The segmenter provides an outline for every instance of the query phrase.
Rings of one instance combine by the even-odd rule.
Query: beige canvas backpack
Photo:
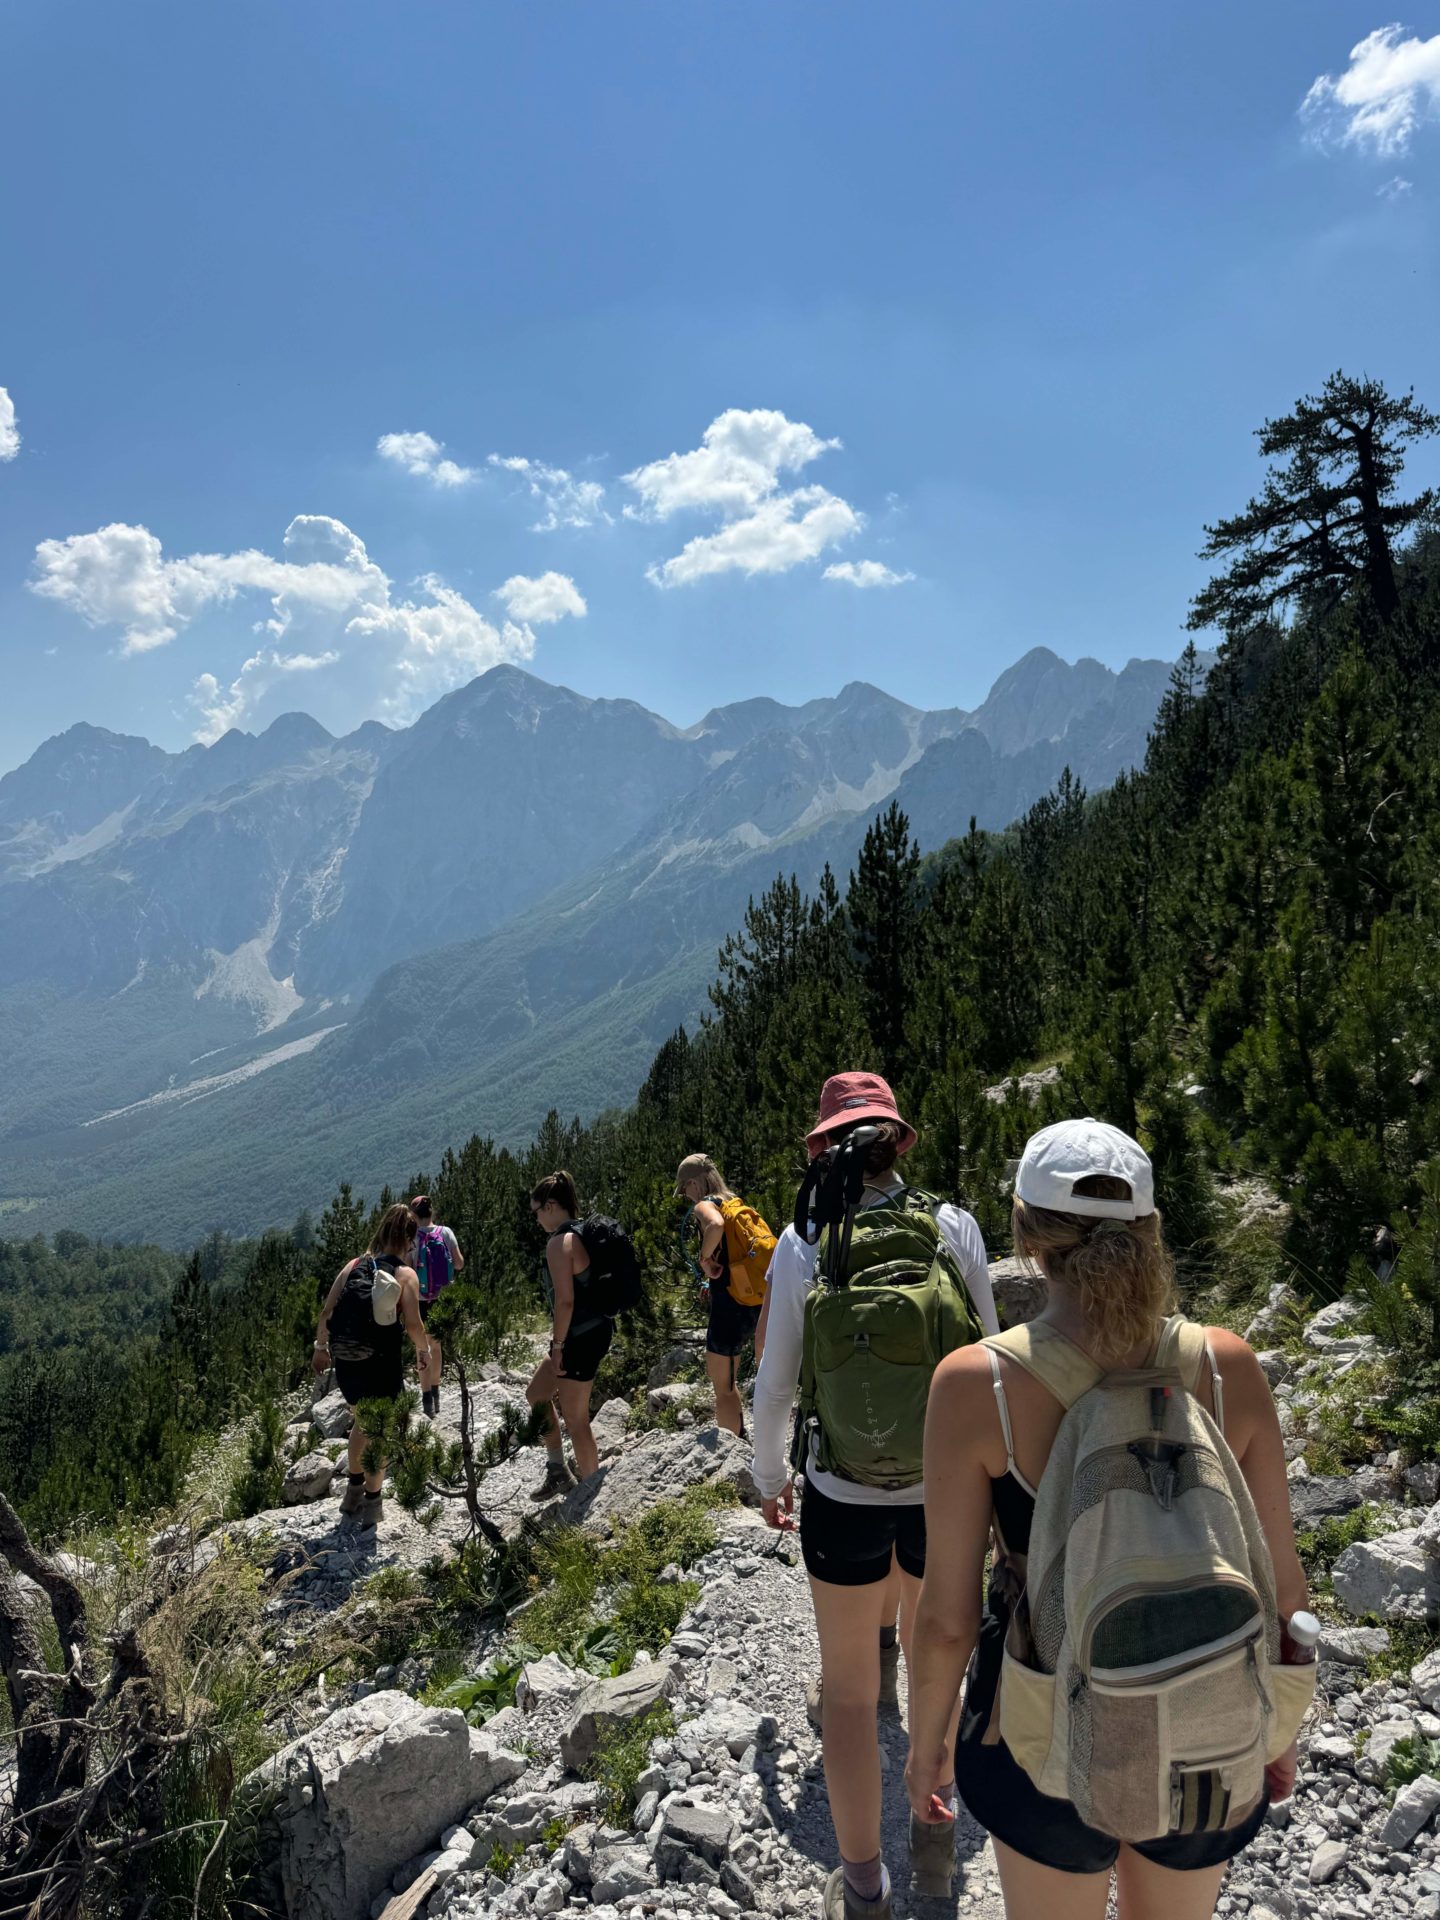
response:
[[[1011,1621],[1000,1686],[999,1733],[1040,1792],[1072,1802],[1083,1821],[1118,1840],[1134,1842],[1238,1826],[1262,1794],[1264,1765],[1289,1747],[1313,1695],[1316,1667],[1279,1665],[1280,1631],[1272,1563],[1250,1492],[1223,1434],[1223,1386],[1203,1329],[1177,1316],[1166,1322],[1146,1369],[1107,1373],[1077,1346],[1043,1323],[1030,1323],[985,1341],[1036,1377],[1066,1408],[1037,1495],[1028,1554],[1017,1568],[1025,1589]],[[1213,1373],[1217,1422],[1194,1395],[1205,1367]]]

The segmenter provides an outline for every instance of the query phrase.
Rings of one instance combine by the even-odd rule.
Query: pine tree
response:
[[[1257,432],[1263,457],[1284,462],[1268,473],[1263,491],[1240,514],[1208,528],[1202,560],[1233,559],[1194,599],[1188,624],[1193,628],[1220,626],[1232,633],[1246,630],[1282,604],[1296,600],[1322,604],[1351,585],[1362,586],[1382,623],[1393,623],[1401,608],[1394,553],[1397,540],[1434,514],[1438,495],[1430,489],[1405,502],[1395,498],[1407,446],[1440,430],[1440,417],[1417,403],[1411,393],[1393,398],[1379,381],[1353,379],[1338,371],[1327,380],[1320,395],[1301,398],[1289,414],[1267,422]]]
[[[857,959],[862,1012],[880,1057],[881,1071],[895,1084],[903,1077],[908,1064],[905,1031],[907,1005],[919,970],[923,944],[920,847],[911,837],[908,818],[893,800],[886,812],[875,819],[865,835],[856,869],[850,874],[848,908]]]

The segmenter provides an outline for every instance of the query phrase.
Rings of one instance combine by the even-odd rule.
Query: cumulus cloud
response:
[[[246,591],[269,596],[269,612],[255,627],[267,640],[227,686],[211,673],[198,679],[190,697],[203,718],[199,738],[212,738],[247,715],[279,676],[329,667],[351,654],[344,641],[366,642],[386,689],[381,709],[394,719],[410,718],[420,705],[498,663],[531,658],[535,643],[533,625],[585,612],[585,603],[571,580],[554,573],[533,581],[517,575],[499,590],[510,617],[498,626],[438,576],[428,573],[413,583],[410,595],[399,596],[358,535],[331,516],[300,515],[286,528],[282,560],[256,550],[166,559],[159,539],[143,526],[115,524],[84,535],[39,543],[32,591],[66,606],[93,626],[121,628],[123,653],[133,656],[167,644],[207,607],[231,602]],[[314,640],[303,649],[281,649],[278,642],[297,639],[297,627]]]
[[[1418,126],[1425,120],[1440,118],[1440,33],[1427,40],[1404,36],[1404,27],[1392,24],[1376,29],[1352,48],[1347,68],[1338,75],[1323,74],[1314,81],[1301,105],[1301,113],[1317,145],[1351,145],[1382,157],[1404,154]]]
[[[442,489],[464,486],[476,478],[476,471],[443,456],[443,444],[424,431],[382,434],[376,444],[376,450],[383,458],[399,466],[411,476],[426,479]]]
[[[673,587],[732,570],[752,575],[780,573],[818,558],[827,548],[852,536],[863,524],[863,516],[842,499],[818,484],[784,491],[780,475],[796,473],[839,444],[776,410],[729,409],[710,423],[699,448],[651,462],[622,477],[640,498],[625,510],[630,519],[662,523],[684,512],[704,512],[721,517],[720,530],[691,538],[680,553],[647,569],[647,577],[658,586]]]
[[[542,517],[531,525],[531,532],[550,532],[565,528],[584,528],[602,522],[608,524],[611,518],[604,508],[605,489],[599,482],[578,479],[567,470],[521,456],[501,456],[493,453],[488,456],[488,466],[514,474],[523,479],[532,497],[541,503]]]
[[[715,419],[705,431],[700,447],[686,453],[673,453],[622,476],[623,482],[639,495],[639,505],[625,509],[629,517],[664,521],[680,511],[699,509],[717,510],[729,516],[748,512],[777,492],[781,472],[796,472],[827,451],[841,447],[838,439],[821,439],[807,424],[790,421],[781,411],[765,409],[747,410],[730,408]]]
[[[335,664],[342,658],[337,649],[314,655],[304,653],[288,655],[262,649],[244,662],[237,676],[226,690],[212,673],[200,674],[187,698],[202,718],[194,737],[208,745],[247,719],[255,706],[277,679],[293,673],[315,672]]]
[[[881,562],[867,559],[856,562],[850,561],[831,564],[824,570],[823,579],[847,583],[861,589],[892,587],[912,581],[915,575],[908,571],[896,571]]]
[[[679,554],[647,570],[647,576],[657,586],[672,587],[733,570],[749,576],[782,573],[817,558],[830,546],[856,533],[864,520],[848,503],[819,486],[794,490],[763,503],[755,512],[725,524],[716,534],[692,538]]]
[[[554,571],[548,571],[536,579],[517,574],[507,579],[495,593],[513,619],[534,624],[549,624],[568,616],[584,617],[588,611],[586,603],[570,577]]]
[[[1409,195],[1413,190],[1413,182],[1404,177],[1396,176],[1381,185],[1376,191],[1376,196],[1389,201],[1398,201]]]
[[[14,403],[7,389],[0,385],[0,462],[8,462],[17,456],[21,443]]]

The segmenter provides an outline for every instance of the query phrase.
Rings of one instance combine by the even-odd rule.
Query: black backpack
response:
[[[640,1267],[633,1245],[624,1228],[612,1218],[596,1214],[578,1223],[574,1229],[589,1256],[590,1264],[585,1273],[576,1277],[577,1297],[586,1309],[612,1319],[636,1307],[643,1297],[643,1285]]]
[[[374,1357],[378,1347],[378,1329],[373,1310],[373,1298],[376,1278],[383,1264],[387,1272],[393,1272],[394,1262],[382,1262],[373,1256],[364,1256],[354,1263],[330,1317],[329,1336],[332,1360],[350,1364],[362,1363]]]

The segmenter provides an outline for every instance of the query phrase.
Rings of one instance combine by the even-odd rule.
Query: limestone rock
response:
[[[1380,1834],[1381,1844],[1397,1850],[1407,1849],[1440,1807],[1440,1782],[1428,1774],[1423,1774],[1398,1791],[1393,1807]]]
[[[404,1693],[387,1690],[338,1711],[313,1731],[283,1748],[243,1783],[246,1801],[263,1809],[264,1845],[278,1864],[289,1920],[362,1920],[399,1865],[458,1822],[468,1809],[523,1772],[526,1762],[469,1727],[458,1710],[423,1707]]]
[[[699,1431],[648,1434],[564,1498],[561,1518],[594,1529],[624,1525],[663,1500],[670,1499],[692,1484],[721,1482],[734,1486],[751,1505],[759,1503],[750,1472],[750,1445],[722,1428],[710,1427]]]
[[[1043,1308],[1046,1298],[1045,1282],[1035,1269],[1034,1264],[1015,1255],[989,1263],[989,1276],[1003,1326],[1014,1326],[1034,1318]]]
[[[1440,1649],[1427,1654],[1411,1671],[1410,1678],[1411,1689],[1424,1707],[1440,1713]]]
[[[1273,1345],[1291,1318],[1299,1302],[1294,1290],[1283,1282],[1271,1287],[1265,1306],[1253,1318],[1245,1330],[1244,1337],[1251,1346],[1257,1348]]]
[[[655,1853],[655,1865],[663,1881],[686,1878],[687,1856],[695,1857],[717,1869],[727,1856],[734,1829],[733,1820],[719,1808],[695,1805],[684,1801],[673,1801],[665,1811]]]
[[[605,1402],[592,1419],[592,1433],[602,1456],[618,1451],[625,1441],[631,1409],[628,1402],[620,1398],[613,1398]]]
[[[326,1439],[344,1438],[348,1435],[352,1421],[351,1413],[342,1393],[337,1388],[312,1406],[312,1421]]]
[[[681,1374],[694,1368],[696,1355],[692,1347],[677,1344],[668,1349],[651,1368],[646,1381],[647,1389],[654,1389],[672,1384],[680,1378]]]
[[[282,1503],[288,1506],[297,1505],[319,1499],[329,1492],[337,1471],[337,1464],[331,1461],[325,1452],[317,1450],[306,1454],[287,1468],[281,1493]]]
[[[1404,1484],[1421,1504],[1430,1507],[1440,1500],[1440,1462],[1426,1461],[1415,1464],[1404,1471]]]
[[[527,1664],[522,1668],[516,1688],[515,1705],[529,1714],[548,1701],[573,1697],[584,1684],[584,1677],[552,1654]]]
[[[1422,1552],[1433,1562],[1440,1561],[1440,1502],[1432,1507],[1421,1523],[1416,1536],[1417,1544]]]
[[[1331,1571],[1335,1594],[1353,1616],[1374,1615],[1385,1621],[1426,1621],[1440,1617],[1440,1564],[1420,1547],[1418,1529],[1389,1533],[1373,1541],[1358,1543],[1345,1550]]]
[[[1302,1336],[1303,1344],[1312,1351],[1321,1352],[1330,1351],[1344,1329],[1360,1318],[1366,1310],[1366,1302],[1358,1296],[1347,1295],[1323,1308],[1310,1319]]]
[[[1291,1497],[1292,1512],[1296,1529],[1302,1531],[1312,1529],[1326,1518],[1338,1517],[1361,1506],[1364,1498],[1354,1475],[1310,1475],[1292,1482]]]
[[[612,1728],[640,1717],[671,1691],[675,1671],[668,1662],[655,1662],[614,1678],[596,1680],[584,1688],[571,1719],[560,1735],[560,1752],[566,1766],[576,1773],[582,1771],[591,1759],[603,1734]]]
[[[1309,1865],[1308,1878],[1311,1885],[1316,1886],[1327,1884],[1333,1878],[1345,1861],[1348,1850],[1343,1843],[1333,1840],[1325,1840],[1315,1849]]]
[[[708,1390],[702,1383],[688,1382],[679,1382],[647,1389],[646,1400],[648,1411],[653,1415],[658,1415],[668,1409],[696,1406],[702,1397],[708,1400]]]
[[[1291,1362],[1284,1350],[1277,1348],[1269,1348],[1257,1352],[1256,1358],[1269,1384],[1274,1388],[1290,1372]]]
[[[1338,1627],[1326,1624],[1322,1626],[1318,1650],[1319,1658],[1354,1667],[1364,1667],[1370,1658],[1383,1654],[1389,1647],[1390,1635],[1384,1628]]]
[[[1375,1785],[1384,1784],[1391,1757],[1397,1745],[1415,1736],[1417,1730],[1414,1721],[1407,1717],[1388,1717],[1372,1727],[1370,1737],[1356,1763],[1356,1772],[1363,1779]]]
[[[1037,1103],[1046,1088],[1058,1085],[1062,1076],[1061,1068],[1056,1064],[1037,1071],[1013,1076],[1009,1080],[984,1088],[984,1097],[993,1104],[1003,1104],[1013,1091],[1032,1106]]]

